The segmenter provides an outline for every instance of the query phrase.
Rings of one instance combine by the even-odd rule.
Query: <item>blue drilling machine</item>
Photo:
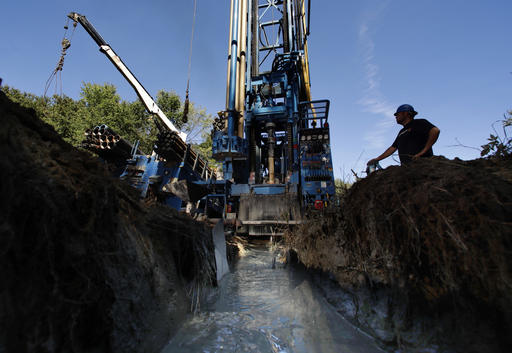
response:
[[[144,198],[150,191],[171,207],[181,209],[185,203],[194,203],[198,210],[211,218],[221,219],[234,226],[236,232],[253,236],[279,235],[284,227],[302,222],[304,212],[308,209],[322,209],[331,201],[335,193],[328,118],[329,100],[311,100],[308,49],[311,0],[231,0],[229,47],[226,96],[226,110],[219,113],[212,130],[212,156],[222,164],[222,178],[185,142],[186,136],[174,126],[131,72],[83,15],[72,13],[68,16],[84,27],[105,54],[133,87],[148,110],[156,116],[160,132],[155,151],[149,156],[140,153],[135,146],[121,176],[140,190]]]
[[[311,100],[307,39],[309,35],[311,1],[301,0],[231,0],[230,28],[226,101],[226,110],[220,113],[214,124],[213,137],[213,157],[222,163],[223,178],[210,182],[215,191],[206,196],[206,205],[215,204],[216,208],[206,207],[209,217],[221,217],[228,223],[235,224],[237,232],[254,236],[267,236],[280,235],[284,227],[302,222],[304,211],[308,209],[322,209],[331,201],[335,193],[335,188],[330,145],[330,132],[328,120],[329,100]]]
[[[116,134],[112,129],[105,125],[100,125],[87,131],[82,146],[92,151],[108,162],[121,165],[120,178],[125,180],[139,190],[142,198],[151,197],[155,198],[162,203],[181,211],[184,205],[191,208],[197,201],[203,199],[202,205],[204,214],[219,214],[226,204],[227,194],[220,198],[217,196],[218,190],[216,171],[208,166],[208,161],[195,152],[191,145],[186,143],[186,134],[179,130],[167,117],[140,82],[106,41],[100,35],[85,16],[72,12],[67,16],[73,20],[73,27],[80,23],[104,53],[134,89],[149,113],[155,117],[155,122],[159,131],[157,143],[150,156],[140,151],[136,143],[132,145]],[[220,219],[212,231],[218,281],[229,271],[226,256],[226,247],[224,229],[224,223]],[[69,43],[63,43],[63,48],[69,47]],[[206,196],[209,192],[211,197]]]
[[[94,152],[106,161],[121,164],[120,178],[127,181],[134,187],[140,190],[142,199],[149,196],[155,197],[161,202],[180,211],[184,205],[191,204],[191,199],[203,197],[208,192],[204,185],[208,182],[216,182],[216,171],[208,165],[208,161],[204,158],[185,142],[187,137],[185,133],[179,130],[160,108],[140,82],[107,42],[106,42],[84,15],[73,12],[67,16],[74,21],[74,27],[79,22],[107,57],[134,89],[147,111],[154,116],[159,132],[155,148],[151,155],[147,155],[140,151],[137,144],[132,145],[120,138],[112,129],[105,125],[100,125],[86,132],[87,139],[82,143],[83,147]]]
[[[103,124],[89,131],[84,146],[107,160],[120,161],[122,172],[119,176],[141,191],[141,197],[153,196],[169,206],[179,210],[187,205],[217,222],[212,234],[214,240],[218,280],[228,271],[224,236],[226,230],[253,236],[279,236],[285,228],[301,223],[308,209],[321,210],[331,202],[335,193],[328,118],[329,100],[311,100],[307,39],[309,35],[311,0],[286,0],[231,0],[230,30],[226,96],[226,110],[219,113],[212,130],[212,156],[222,164],[222,178],[186,141],[186,135],[173,125],[139,81],[83,15],[72,13],[68,15],[76,24],[80,23],[134,89],[148,111],[154,115],[160,133],[154,150],[150,156],[142,153],[136,144],[132,146]]]

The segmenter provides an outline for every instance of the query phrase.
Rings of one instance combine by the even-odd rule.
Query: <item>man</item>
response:
[[[403,126],[392,145],[379,156],[368,161],[368,165],[374,164],[381,160],[386,158],[394,153],[398,149],[401,164],[405,164],[420,157],[429,157],[433,156],[432,146],[437,140],[441,130],[425,119],[413,119],[417,113],[411,105],[403,104],[397,108],[395,115],[397,123]]]

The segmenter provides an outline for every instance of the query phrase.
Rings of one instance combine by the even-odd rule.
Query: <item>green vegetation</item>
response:
[[[337,178],[335,180],[335,185],[336,195],[340,196],[346,193],[347,191],[352,185],[351,183],[348,183],[341,179]]]
[[[487,141],[490,141],[486,144],[481,146],[482,149],[481,154],[482,157],[488,156],[491,157],[506,157],[512,155],[512,138],[508,136],[507,132],[507,128],[511,128],[509,127],[512,126],[512,111],[509,111],[505,117],[505,119],[500,121],[502,124],[502,134],[499,133],[494,129],[495,134],[491,134]]]
[[[100,84],[84,83],[81,90],[80,99],[76,100],[66,96],[43,97],[28,93],[6,86],[0,89],[13,101],[25,107],[34,109],[41,119],[52,126],[62,136],[64,140],[75,146],[79,146],[84,137],[84,131],[97,125],[106,124],[128,141],[140,140],[141,149],[146,153],[151,153],[158,131],[153,120],[142,103],[138,100],[131,102],[125,101],[117,94],[116,87],[110,84]],[[182,121],[183,104],[179,96],[174,92],[162,91],[157,92],[156,102],[169,119],[180,129],[188,134],[188,139],[203,156],[207,157],[211,156],[211,139],[209,133],[213,118],[203,109],[196,108],[193,103],[190,104],[187,124]]]

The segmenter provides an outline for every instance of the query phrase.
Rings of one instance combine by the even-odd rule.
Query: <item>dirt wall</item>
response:
[[[0,322],[0,351],[15,352],[156,352],[165,344],[191,306],[196,288],[214,278],[213,246],[209,230],[202,224],[162,206],[141,204],[137,192],[110,176],[106,167],[98,159],[63,142],[51,127],[39,120],[34,111],[25,109],[11,102],[0,91],[0,194]]]
[[[500,351],[511,344],[509,334],[512,327],[512,259],[509,254],[512,249],[512,232],[510,213],[512,202],[512,159],[473,160],[468,162],[437,157],[430,159],[422,159],[408,166],[392,167],[376,172],[354,184],[335,206],[320,213],[310,214],[310,222],[296,232],[288,233],[286,239],[291,248],[297,252],[299,260],[306,265],[327,272],[347,292],[345,298],[331,298],[341,311],[383,342],[391,346],[419,347],[419,341],[423,346],[444,347],[466,352]]]

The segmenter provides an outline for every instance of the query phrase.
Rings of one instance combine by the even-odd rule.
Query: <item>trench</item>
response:
[[[276,261],[277,253],[269,244],[256,244],[252,243],[245,256],[238,260],[220,282],[218,288],[211,294],[200,312],[189,316],[181,328],[161,353],[184,352],[277,352],[283,353],[302,352],[330,352],[363,353],[382,352],[371,338],[365,335],[350,324],[327,302],[313,282],[310,274],[303,268]]]

